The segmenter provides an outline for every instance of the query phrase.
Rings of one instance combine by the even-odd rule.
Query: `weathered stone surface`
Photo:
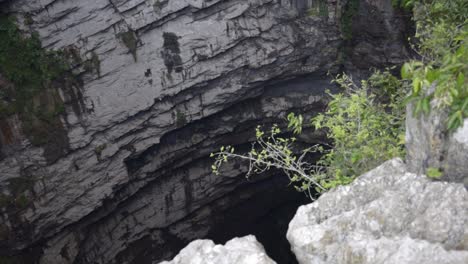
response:
[[[387,263],[431,263],[438,264],[442,263],[459,264],[468,262],[468,191],[460,184],[441,182],[434,182],[422,175],[418,175],[407,172],[405,165],[400,159],[394,159],[361,176],[351,185],[338,188],[323,195],[314,203],[300,207],[289,227],[287,236],[299,263],[326,263],[330,264],[349,263],[367,263],[372,264]]]
[[[348,16],[352,16],[351,22],[344,22],[343,27],[349,27],[344,31],[349,31],[346,40],[345,51],[344,64],[348,71],[360,74],[364,76],[369,75],[369,67],[383,68],[401,64],[410,56],[404,40],[410,36],[413,31],[410,21],[411,17],[411,13],[393,7],[392,1],[370,0],[346,1],[352,5],[357,6],[357,10],[347,9]]]
[[[56,49],[71,47],[85,60],[96,54],[99,61],[99,76],[95,71],[82,73],[83,84],[82,91],[84,108],[77,112],[72,109],[72,101],[66,101],[68,136],[71,148],[67,154],[50,165],[43,156],[43,149],[33,147],[24,139],[19,148],[0,161],[0,182],[3,192],[8,196],[10,180],[24,176],[35,182],[23,192],[32,203],[25,210],[8,210],[1,222],[10,232],[6,244],[12,250],[20,250],[40,241],[58,241],[62,230],[88,226],[109,214],[117,207],[131,214],[139,209],[142,213],[142,230],[132,228],[133,239],[125,231],[138,216],[128,215],[128,223],[122,221],[122,231],[112,233],[122,235],[122,243],[118,243],[107,234],[107,220],[102,221],[102,232],[109,245],[103,246],[102,242],[91,243],[109,254],[101,256],[103,264],[108,262],[133,241],[142,237],[148,228],[165,227],[230,191],[243,181],[223,187],[228,179],[209,177],[209,153],[232,138],[235,144],[243,144],[247,138],[231,136],[237,131],[243,131],[270,117],[279,121],[289,109],[309,104],[320,109],[325,104],[319,101],[328,83],[322,74],[336,67],[340,40],[337,20],[333,19],[303,16],[308,3],[298,8],[295,1],[256,0],[252,1],[84,1],[19,1],[10,1],[4,10],[18,13],[19,22],[25,13],[30,14],[33,24],[29,27],[39,33],[45,47]],[[254,107],[247,100],[261,96],[267,88],[282,79],[290,79],[305,74],[316,74],[320,90],[315,90],[313,82],[304,83],[299,100],[292,101],[282,96],[258,98]],[[139,191],[152,189],[149,183],[159,184],[162,177],[175,185],[149,199],[163,210],[144,213],[143,207],[154,208],[150,203],[139,203]],[[86,231],[66,230],[75,242],[87,238]],[[214,193],[189,188],[193,181],[199,181]],[[168,208],[165,201],[175,201],[179,205]],[[334,4],[330,3],[329,12],[334,15]],[[126,210],[123,201],[134,209]],[[80,252],[77,256],[81,259],[86,253]],[[19,223],[24,223],[28,228],[20,228]],[[106,247],[115,247],[111,253]],[[69,245],[86,245],[74,242]],[[204,165],[196,165],[201,159]],[[72,253],[66,255],[72,261]],[[285,89],[281,94],[290,93]]]
[[[281,123],[288,112],[306,111],[313,114],[322,110],[326,103],[322,95],[329,84],[326,72],[336,72],[343,65],[340,17],[343,1],[327,0],[328,14],[308,17],[306,10],[313,5],[311,0],[214,0],[210,1],[188,0],[112,0],[106,1],[84,0],[12,0],[2,2],[1,11],[16,15],[20,23],[28,20],[23,30],[37,31],[45,48],[72,51],[83,60],[73,70],[82,78],[82,85],[71,93],[60,91],[67,111],[63,121],[69,143],[66,153],[53,160],[46,159],[44,148],[32,146],[25,137],[18,135],[22,125],[19,120],[9,120],[7,125],[14,128],[14,140],[7,144],[2,140],[0,160],[0,192],[8,198],[8,206],[2,208],[0,250],[9,255],[33,255],[43,263],[149,263],[169,258],[188,241],[210,234],[211,219],[233,206],[247,202],[261,190],[268,192],[275,180],[260,179],[250,185],[242,178],[245,168],[236,163],[218,178],[211,175],[209,154],[221,145],[232,144],[239,149],[249,145],[254,127],[258,124]],[[278,196],[260,205],[269,208],[283,197]],[[21,183],[19,188],[13,188],[11,182]],[[20,193],[12,197],[12,188]]]
[[[407,108],[408,115],[406,121],[406,139],[407,159],[408,168],[411,172],[423,174],[430,168],[439,169],[443,174],[442,180],[465,183],[463,184],[468,188],[468,119],[465,119],[463,126],[452,132],[447,131],[447,125],[446,121],[448,117],[447,113],[435,108],[428,114],[415,116],[412,114],[413,108],[410,104]]]
[[[449,138],[448,147],[446,154],[445,163],[443,167],[442,167],[445,173],[445,177],[450,181],[461,182],[468,188],[468,170],[467,166],[468,162],[468,119],[465,119],[462,127],[458,128]]]
[[[257,241],[253,235],[240,238],[235,238],[229,241],[224,245],[215,245],[213,241],[209,240],[197,240],[192,242],[186,247],[171,261],[162,262],[159,264],[272,264],[276,263],[268,257],[264,251],[263,246],[259,243]]]

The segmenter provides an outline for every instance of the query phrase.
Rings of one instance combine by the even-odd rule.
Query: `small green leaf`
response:
[[[438,75],[438,72],[435,70],[429,69],[426,74],[426,78],[428,82],[432,83],[433,82],[437,79]]]
[[[442,177],[443,175],[443,173],[437,168],[429,167],[426,171],[427,176],[430,178],[434,179],[438,179]]]
[[[463,73],[461,72],[460,72],[457,77],[457,86],[458,88],[462,88],[465,82],[465,77]]]
[[[413,79],[413,93],[415,94],[419,94],[419,93],[421,89],[421,79],[417,77]]]
[[[459,120],[456,114],[452,114],[452,116],[451,114],[448,121],[448,125],[447,126],[449,130],[453,130],[459,126],[460,125]]]
[[[361,159],[361,154],[356,152],[357,153],[353,153],[351,157],[351,161],[353,164],[357,162]]]
[[[410,67],[408,63],[406,63],[402,66],[401,71],[401,75],[402,79],[409,79],[410,77]]]
[[[425,97],[422,102],[422,109],[425,114],[428,114],[430,111],[430,101],[429,97]]]

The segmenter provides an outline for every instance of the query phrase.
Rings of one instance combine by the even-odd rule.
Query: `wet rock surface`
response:
[[[468,262],[468,193],[462,184],[435,182],[422,175],[413,174],[408,172],[405,164],[400,159],[394,159],[361,176],[349,186],[340,187],[323,195],[314,203],[300,207],[296,215],[290,224],[287,237],[299,263],[448,263],[459,264]]]

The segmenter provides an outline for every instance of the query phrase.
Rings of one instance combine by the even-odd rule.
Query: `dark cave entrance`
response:
[[[195,200],[189,199],[185,208],[196,206],[195,210],[187,212],[182,218],[170,223],[166,227],[151,231],[147,236],[131,243],[117,257],[118,263],[158,263],[164,260],[170,260],[192,241],[199,239],[211,239],[216,244],[224,244],[231,239],[248,235],[254,235],[259,243],[263,245],[268,256],[279,264],[293,264],[297,262],[286,238],[287,229],[299,206],[312,202],[305,194],[296,191],[290,184],[289,179],[280,171],[269,171],[261,175],[252,176],[251,180],[246,180],[245,175],[247,168],[239,162],[233,162],[225,172],[221,172],[221,181],[210,180],[213,188],[219,188],[223,191],[213,196],[214,191],[201,195]],[[323,111],[328,99],[324,96],[326,88],[330,88],[330,81],[324,76],[311,75],[268,86],[261,96],[242,101],[215,115],[206,118],[201,122],[195,122],[182,127],[173,133],[162,138],[159,146],[150,148],[140,155],[126,161],[126,165],[132,173],[153,160],[166,158],[160,153],[175,152],[165,167],[174,168],[173,162],[179,159],[189,160],[181,170],[189,171],[192,167],[209,168],[214,161],[208,155],[220,146],[231,145],[240,153],[246,153],[255,139],[254,128],[261,124],[266,130],[274,124],[279,124],[286,132],[285,114],[290,112],[303,113],[305,121],[315,114]],[[193,135],[206,135],[208,131],[215,131],[220,127],[232,128],[229,134],[217,134],[211,137],[209,147],[201,145],[183,149],[178,153],[171,149],[173,145],[190,145]],[[300,150],[312,144],[321,144],[326,140],[324,135],[306,127],[296,143]],[[167,180],[160,176],[151,186],[161,185]],[[313,163],[318,159],[318,155],[312,155],[306,159]],[[194,190],[189,187],[185,196],[189,197]],[[196,177],[209,179],[209,175],[200,175]],[[181,189],[187,183],[180,182]],[[171,169],[165,175],[171,175]]]
[[[226,210],[214,216],[213,225],[207,238],[212,240],[217,244],[223,244],[235,237],[242,237],[250,234],[255,236],[259,242],[263,245],[268,256],[279,264],[297,264],[296,258],[290,249],[290,245],[286,238],[286,234],[289,223],[294,216],[299,206],[310,203],[312,201],[302,193],[296,191],[290,186],[287,178],[283,175],[275,175],[270,178],[263,181],[260,184],[268,186],[268,190],[260,192],[253,196],[249,199]]]
[[[183,230],[190,234],[184,238],[171,232],[171,228],[163,229],[163,234],[158,241],[145,237],[133,243],[116,258],[117,263],[158,263],[164,260],[172,260],[184,248],[191,242],[198,239],[211,239],[216,244],[224,244],[231,239],[248,235],[254,235],[259,243],[263,245],[268,256],[279,264],[297,264],[296,258],[290,249],[290,245],[286,238],[287,229],[299,206],[310,203],[310,199],[290,186],[288,178],[278,173],[259,176],[254,182],[248,182],[242,177],[236,177],[233,181],[243,181],[244,183],[234,190],[223,197],[188,215],[179,223],[184,226]],[[204,207],[209,209],[210,213],[199,219],[200,211],[205,211]]]

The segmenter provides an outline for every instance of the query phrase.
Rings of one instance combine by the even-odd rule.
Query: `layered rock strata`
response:
[[[143,263],[137,257],[144,255],[147,262],[166,259],[189,241],[209,234],[211,211],[220,206],[225,209],[248,200],[256,192],[244,181],[242,164],[233,165],[220,177],[211,176],[209,154],[221,145],[230,144],[245,147],[252,138],[251,130],[258,124],[282,123],[288,111],[305,111],[311,115],[322,110],[326,104],[323,91],[330,86],[326,71],[337,72],[343,65],[343,45],[341,17],[346,1],[327,0],[318,5],[316,1],[286,0],[205,0],[134,0],[130,1],[10,0],[0,2],[0,12],[15,16],[23,32],[37,32],[44,48],[65,51],[74,58],[73,70],[78,85],[57,87],[66,109],[61,117],[60,140],[52,140],[41,146],[34,145],[22,131],[23,121],[16,115],[0,121],[0,183],[2,203],[0,255],[21,259],[25,262],[58,263]],[[398,13],[387,8],[382,9],[378,1],[367,1],[362,7],[386,14],[385,19]],[[256,188],[267,193],[276,180],[258,178]],[[392,49],[391,55],[378,59],[383,64],[397,62],[398,49]],[[306,140],[317,142],[324,139],[318,136]],[[261,206],[268,207],[276,203],[266,201]],[[171,250],[160,246],[174,244]],[[371,46],[375,44],[372,36],[368,39]]]

